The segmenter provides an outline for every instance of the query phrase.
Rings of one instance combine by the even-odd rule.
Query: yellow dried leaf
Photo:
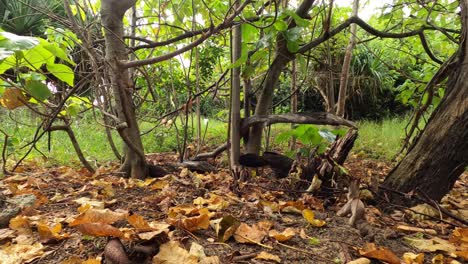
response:
[[[259,259],[264,260],[274,261],[278,263],[281,263],[281,260],[279,256],[273,254],[267,253],[269,252],[261,251],[255,258],[255,259]]]
[[[81,197],[81,198],[73,200],[75,202],[79,204],[84,207],[100,209],[104,209],[105,204],[101,201],[93,200],[87,197]],[[84,211],[80,211],[78,212],[82,212]]]
[[[133,214],[127,217],[127,222],[128,220],[129,224],[138,229],[148,230],[152,229],[151,228],[146,220],[140,215],[136,214]]]
[[[261,242],[266,235],[267,233],[268,232],[261,228],[260,229],[258,225],[254,225],[251,227],[245,223],[241,223],[234,234],[234,237],[237,242],[242,243],[261,243]]]
[[[269,236],[274,238],[279,241],[282,242],[286,241],[292,238],[295,234],[295,233],[294,229],[290,228],[287,228],[282,232],[281,233],[276,230],[270,230],[269,232]]]
[[[86,235],[97,236],[109,236],[122,238],[124,237],[124,233],[123,233],[118,229],[108,224],[98,223],[84,223],[86,224],[81,224],[75,227],[79,230],[79,231]]]
[[[70,236],[67,234],[62,234],[64,235],[58,234],[62,231],[62,227],[61,223],[59,223],[55,224],[51,229],[46,223],[39,222],[37,225],[39,236],[42,242],[46,241],[55,240],[61,240]]]
[[[20,89],[16,88],[11,88],[5,90],[1,98],[0,99],[0,105],[7,108],[11,110],[24,105],[23,101],[24,102],[28,101],[27,100]]]
[[[43,250],[44,246],[40,243],[35,243],[31,245],[14,244],[7,246],[2,247],[0,251],[0,257],[1,263],[28,263],[39,257],[43,256],[44,252]]]
[[[117,221],[126,219],[128,214],[125,212],[114,212],[108,209],[95,209],[91,208],[78,216],[75,220],[70,223],[69,226],[74,226],[86,223],[98,223],[111,224]]]
[[[306,209],[302,211],[303,218],[304,217],[307,221],[307,222],[311,223],[315,218],[315,214],[312,210],[308,209]]]
[[[367,243],[364,248],[360,249],[359,252],[362,256],[379,260],[387,262],[391,264],[400,264],[401,262],[399,258],[391,251],[388,249],[384,247],[376,247],[376,245],[372,243]]]
[[[196,256],[190,255],[188,251],[181,247],[178,242],[174,241],[169,242],[161,245],[159,251],[157,255],[153,257],[153,264],[196,264],[198,263],[198,259]]]
[[[417,254],[409,252],[407,252],[403,254],[403,260],[405,264],[423,264],[424,262],[424,254],[422,253]]]

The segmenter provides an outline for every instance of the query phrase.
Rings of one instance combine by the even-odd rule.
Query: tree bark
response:
[[[231,171],[233,175],[236,182],[233,184],[237,184],[237,179],[239,178],[240,172],[239,158],[240,154],[240,90],[240,66],[238,67],[234,67],[231,72],[232,76],[231,81],[231,120],[230,129],[231,127],[230,136],[230,161]],[[240,25],[233,26],[231,48],[232,52],[232,61],[233,63],[238,60],[241,56],[241,44],[242,39],[241,34],[241,29]],[[240,1],[234,4],[235,9],[239,8]]]
[[[388,175],[383,184],[387,188],[405,193],[413,191],[425,193],[430,198],[438,201],[451,190],[455,182],[463,172],[468,164],[468,81],[468,47],[466,40],[468,33],[468,0],[461,0],[462,33],[460,46],[456,58],[450,67],[451,72],[448,78],[446,92],[438,107],[432,114],[424,130],[412,146],[407,154],[397,166]],[[394,194],[387,193],[392,203],[406,203]]]
[[[287,45],[287,41],[281,33],[277,37],[277,49],[275,58],[271,64],[258,101],[255,111],[255,115],[266,115],[271,107],[274,90],[277,84],[282,71],[287,64],[295,58],[295,55],[288,50]],[[258,154],[260,150],[261,143],[262,129],[262,125],[256,125],[251,128],[249,135],[249,140],[247,146],[247,152]],[[301,17],[305,17],[312,6],[315,0],[304,0],[296,10],[296,14]],[[289,28],[292,28],[296,26],[294,20],[290,21]]]
[[[128,69],[121,67],[120,62],[127,59],[126,48],[123,38],[123,19],[125,12],[135,4],[137,0],[101,0],[101,12],[102,22],[105,31],[106,53],[106,63],[110,66],[111,84],[116,105],[117,115],[121,124],[117,124],[119,134],[122,138],[124,142],[124,147],[125,159],[120,169],[128,176],[135,178],[142,178],[146,176],[147,170],[144,154],[144,150],[136,117],[135,110],[132,99],[132,94],[133,90]]]
[[[351,63],[352,55],[353,50],[356,44],[356,37],[357,25],[353,23],[350,26],[350,39],[348,45],[346,49],[343,63],[342,70],[340,77],[340,82],[338,102],[336,110],[336,115],[343,117],[345,113],[345,107],[347,94],[348,94],[347,89],[349,77],[349,72]],[[353,5],[352,12],[352,16],[357,17],[359,5],[359,0],[354,0]]]

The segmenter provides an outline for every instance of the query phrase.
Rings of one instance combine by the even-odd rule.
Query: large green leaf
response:
[[[6,49],[6,50],[17,51],[32,49],[33,48],[39,44],[39,40],[37,38],[33,37],[19,36],[15,34],[7,32],[0,32],[0,47]]]
[[[34,80],[30,80],[26,82],[25,88],[28,93],[37,99],[42,101],[46,99],[51,95],[52,95],[51,91],[49,90],[46,84],[40,81]]]
[[[41,43],[43,47],[57,57],[71,64],[71,65],[75,65],[75,63],[69,58],[64,50],[60,48],[58,44],[54,43],[49,43],[44,40],[44,43]]]
[[[6,48],[0,48],[0,60],[6,59],[7,58],[13,55],[14,53],[13,51],[5,49]]]
[[[24,51],[22,52],[23,56],[22,59],[19,59],[20,66],[24,66],[29,68],[32,70],[37,70],[45,64],[50,64],[54,62],[55,58],[55,56],[41,45],[39,45],[30,50]]]
[[[60,80],[66,83],[71,86],[75,85],[74,84],[74,73],[72,69],[68,66],[63,64],[47,64],[47,68],[50,73],[51,73]]]

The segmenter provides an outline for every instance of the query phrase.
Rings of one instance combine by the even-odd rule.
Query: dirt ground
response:
[[[270,179],[268,170],[259,171],[260,176],[255,176],[242,186],[238,196],[231,191],[232,179],[227,170],[221,168],[215,173],[199,174],[180,168],[164,178],[145,181],[126,180],[114,173],[117,167],[114,163],[102,167],[94,174],[66,167],[43,168],[40,164],[31,163],[20,168],[19,173],[0,179],[0,193],[5,200],[16,195],[34,194],[36,198],[35,205],[23,208],[19,216],[28,219],[28,229],[11,226],[0,229],[0,251],[8,252],[10,246],[26,242],[18,238],[26,236],[31,245],[42,245],[36,255],[23,258],[18,263],[97,263],[106,256],[105,248],[112,235],[87,231],[71,225],[93,201],[103,203],[104,207],[112,211],[141,216],[148,223],[169,223],[166,240],[177,241],[182,249],[189,249],[194,242],[202,246],[205,256],[217,256],[217,262],[198,262],[203,263],[345,263],[363,256],[364,251],[371,245],[392,253],[404,264],[404,253],[424,253],[424,261],[416,260],[412,263],[435,263],[432,259],[440,253],[445,257],[443,263],[449,263],[450,253],[445,251],[427,252],[404,243],[404,237],[412,235],[428,239],[435,237],[447,240],[452,236],[454,228],[463,226],[453,219],[444,217],[442,221],[433,218],[418,218],[405,209],[387,213],[378,208],[369,197],[362,197],[366,206],[364,219],[355,228],[348,226],[348,218],[336,216],[336,212],[346,201],[345,193],[337,194],[337,201],[323,200],[295,189],[296,184],[293,179]],[[180,208],[189,205],[198,210],[202,207],[209,208],[209,221],[229,216],[252,229],[245,234],[260,230],[253,228],[261,223],[268,223],[263,236],[259,241],[243,241],[235,236],[221,242],[212,222],[210,227],[200,223],[188,222],[184,219],[197,219],[202,213],[184,214]],[[388,164],[373,160],[363,160],[352,156],[346,165],[350,173],[363,179],[362,189],[372,176],[382,179],[390,169]],[[447,208],[467,212],[467,191],[468,177],[465,173],[457,183],[453,191],[444,202]],[[125,248],[125,253],[132,258],[132,252],[141,241],[135,234],[141,231],[136,225],[123,221],[105,222],[129,235],[120,238]],[[173,163],[175,158],[172,154],[155,154],[149,157],[152,162],[158,164]],[[304,209],[311,209],[320,223],[324,221],[324,225],[310,223],[304,216]],[[49,227],[60,222],[62,229],[56,232],[50,229],[48,235],[41,231],[41,223]],[[403,231],[397,227],[403,226],[433,230],[434,233],[426,234],[412,230]],[[271,235],[273,230],[280,232],[289,229],[293,234],[286,239]],[[140,258],[132,263],[151,263],[152,256],[146,256],[146,260]],[[85,196],[89,204],[76,201]],[[376,258],[367,256],[374,263],[382,263]],[[262,251],[268,252],[267,257],[258,257]],[[458,257],[458,261],[462,264],[463,258]],[[91,219],[97,223],[102,220]]]

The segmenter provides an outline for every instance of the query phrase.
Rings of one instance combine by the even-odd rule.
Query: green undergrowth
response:
[[[359,136],[355,143],[353,150],[356,153],[360,154],[361,156],[379,159],[389,160],[393,159],[400,150],[405,136],[405,128],[408,122],[408,119],[404,117],[394,117],[392,118],[388,118],[381,121],[364,121],[358,122],[359,132]]]
[[[359,136],[352,151],[366,157],[388,160],[392,159],[399,149],[404,135],[404,128],[407,122],[406,118],[390,118],[379,122],[371,121],[365,121],[359,122]],[[73,120],[72,128],[85,156],[90,162],[98,164],[116,159],[108,143],[104,127],[97,124],[92,116],[88,115],[84,118]],[[9,156],[10,160],[19,160],[29,148],[24,146],[32,140],[40,121],[37,117],[24,110],[15,110],[8,113],[3,112],[0,116],[0,120],[3,130],[13,137],[9,140],[7,151],[14,154]],[[45,134],[37,143],[37,150],[33,149],[27,159],[36,159],[41,158],[43,165],[79,165],[75,151],[66,133],[62,131],[58,131],[50,133],[50,152],[49,148],[49,135]],[[178,144],[182,144],[183,138],[183,132],[180,117],[170,126],[161,125],[154,129],[151,122],[141,122],[141,132],[152,130],[143,136],[143,142],[146,153],[176,152]],[[202,143],[211,149],[225,142],[227,134],[227,123],[210,118],[202,120]],[[270,131],[270,142],[269,149],[287,149],[287,142],[279,142],[275,140],[278,135],[290,129],[290,124],[275,124]],[[188,143],[194,143],[196,131],[190,127],[188,131]],[[122,142],[114,130],[112,134],[118,149],[121,150]],[[190,117],[189,124],[196,123]],[[0,140],[0,148],[3,148],[3,140]]]

